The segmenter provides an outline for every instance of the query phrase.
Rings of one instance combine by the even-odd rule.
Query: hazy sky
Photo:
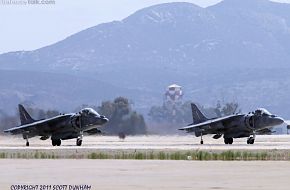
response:
[[[0,53],[21,50],[32,50],[54,43],[67,37],[70,35],[100,23],[123,19],[139,9],[156,4],[168,2],[180,2],[180,0],[55,0],[55,4],[51,5],[7,5],[7,1],[9,3],[13,1],[17,3],[27,3],[28,0],[0,0]],[[222,0],[182,0],[182,2],[191,2],[203,7],[209,6],[221,1]],[[277,0],[279,1],[290,3],[290,0]]]

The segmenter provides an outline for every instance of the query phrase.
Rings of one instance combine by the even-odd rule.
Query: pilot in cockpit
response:
[[[263,108],[260,108],[255,111],[255,115],[259,116],[264,115],[272,116],[272,114],[270,112]]]

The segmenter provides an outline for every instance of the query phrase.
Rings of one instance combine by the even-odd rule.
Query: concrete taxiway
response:
[[[289,179],[290,173],[290,162],[254,161],[249,162],[239,161],[226,162],[222,161],[210,161],[206,162],[186,161],[158,161],[114,160],[19,160],[8,159],[4,160],[0,160],[0,169],[1,173],[0,182],[0,190],[11,189],[12,185],[90,185],[92,190],[97,189],[108,190],[113,189],[124,190],[167,189],[206,189],[204,190],[221,189],[252,190],[256,189],[271,190],[288,190],[290,185]]]
[[[250,190],[257,189],[270,190],[274,189],[283,190],[289,189],[290,183],[289,179],[290,173],[290,161],[208,161],[202,162],[198,161],[170,160],[113,160],[71,159],[0,159],[0,171],[2,171],[0,178],[0,189],[10,189],[16,185],[88,185],[95,189],[143,190],[148,189],[222,189]],[[289,155],[290,145],[290,136],[282,135],[284,136],[257,136],[255,145],[246,145],[246,139],[236,139],[233,145],[224,145],[223,139],[215,140],[208,136],[204,138],[205,144],[200,146],[199,139],[192,136],[146,136],[128,137],[122,140],[117,137],[93,136],[84,138],[83,146],[79,147],[75,146],[75,140],[63,141],[62,146],[58,147],[51,146],[50,140],[42,141],[37,138],[30,139],[30,147],[25,147],[25,140],[11,136],[4,136],[0,137],[0,153],[6,152],[8,156],[5,158],[14,158],[23,155],[36,155],[40,158],[42,153],[58,155],[62,158],[69,158],[64,155],[76,155],[71,158],[84,158],[83,155],[100,151],[104,153],[127,151],[131,152],[138,151],[189,151],[194,150],[215,151],[234,150],[265,151],[269,152],[274,151],[282,151]]]

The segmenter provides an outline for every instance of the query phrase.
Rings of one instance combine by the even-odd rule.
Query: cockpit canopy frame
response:
[[[87,115],[93,115],[99,117],[100,117],[100,114],[93,109],[91,108],[85,108],[80,111],[82,113],[80,114]]]
[[[259,108],[255,111],[255,115],[262,115],[273,116],[273,114],[272,114],[267,110],[264,108]]]

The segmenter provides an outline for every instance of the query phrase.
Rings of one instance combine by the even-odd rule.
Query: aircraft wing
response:
[[[96,128],[92,129],[84,131],[86,134],[91,135],[95,135],[102,134],[104,133],[100,130]]]
[[[192,131],[196,131],[194,130],[198,128],[201,129],[204,127],[212,125],[220,122],[224,122],[234,119],[244,116],[243,114],[238,114],[236,115],[232,115],[219,118],[213,119],[200,123],[187,126],[179,129],[179,130]]]
[[[277,131],[271,131],[273,130],[267,128],[265,129],[264,129],[257,131],[256,132],[257,135],[270,135],[276,132]]]
[[[46,131],[44,132],[50,133],[56,130],[58,126],[55,124],[60,123],[66,121],[66,119],[70,117],[72,115],[68,114],[63,114],[65,115],[59,115],[55,117],[47,119],[36,121],[32,123],[27,124],[12,128],[3,131],[7,133],[18,134],[22,134],[25,132],[41,132]]]

